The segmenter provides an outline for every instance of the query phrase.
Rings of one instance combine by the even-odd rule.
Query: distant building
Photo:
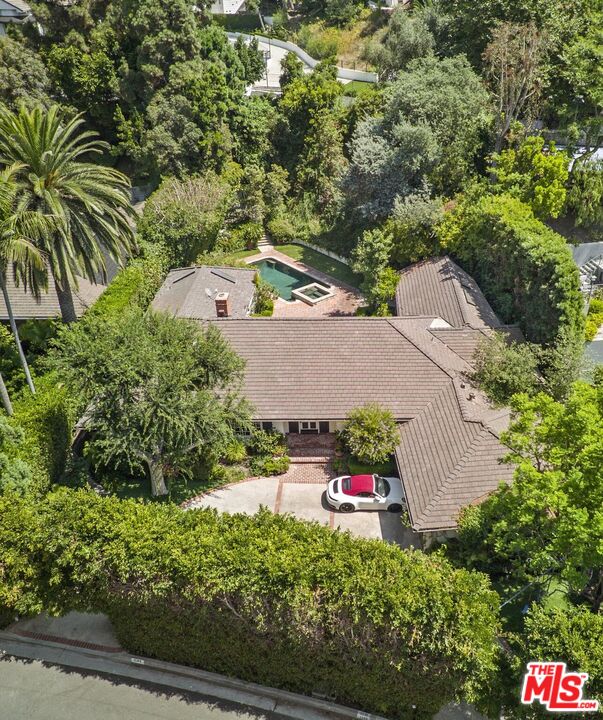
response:
[[[17,321],[23,321],[31,319],[50,319],[60,317],[61,313],[56,288],[52,274],[48,271],[48,290],[36,298],[30,290],[22,286],[16,287],[11,271],[7,275],[7,289],[13,314]],[[117,273],[119,269],[117,265],[109,256],[105,254],[106,274],[106,283],[99,276],[94,283],[82,277],[77,277],[78,283],[78,289],[72,288],[75,311],[78,318],[97,300]],[[8,312],[1,294],[0,295],[0,322],[8,321]]]
[[[210,11],[213,14],[225,14],[229,15],[238,13],[246,9],[246,5],[245,0],[215,0],[211,6]]]
[[[200,320],[213,320],[219,318],[229,318],[242,319],[248,317],[252,312],[255,300],[255,287],[254,279],[256,273],[255,269],[210,266],[195,266],[171,270],[152,303],[153,309],[165,312],[176,317]]]
[[[31,10],[28,4],[23,0],[0,0],[0,35],[6,35],[6,25],[10,23],[20,23],[25,21],[31,17]]]

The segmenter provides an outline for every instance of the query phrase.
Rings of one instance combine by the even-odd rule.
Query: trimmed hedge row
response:
[[[14,455],[28,464],[35,479],[33,487],[34,492],[43,493],[47,491],[52,483],[57,482],[63,473],[71,441],[71,430],[74,418],[73,410],[65,387],[60,384],[55,375],[46,375],[35,378],[37,395],[31,395],[28,389],[23,389],[21,396],[13,402],[14,414],[10,420],[12,424],[21,428],[24,434],[22,442],[16,446]]]
[[[444,221],[438,231],[441,244],[459,258],[464,268],[472,275],[503,321],[508,323],[519,322],[527,339],[540,344],[552,344],[562,331],[574,338],[584,338],[583,300],[580,291],[579,274],[568,245],[563,238],[534,217],[530,208],[517,199],[504,195],[465,199]]]
[[[101,498],[91,492],[61,489],[35,504],[23,498],[0,496],[0,557],[4,557],[0,585],[0,605],[22,614],[43,610],[61,613],[74,609],[108,613],[121,643],[130,651],[305,693],[322,692],[340,701],[394,717],[408,717],[414,704],[419,716],[428,716],[459,694],[472,700],[480,683],[487,683],[497,661],[497,597],[482,574],[453,569],[444,558],[401,549],[379,541],[362,539],[266,511],[253,516],[219,514],[210,510],[184,511],[174,506]]]

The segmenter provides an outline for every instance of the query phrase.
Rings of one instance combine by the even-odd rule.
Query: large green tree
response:
[[[49,105],[52,92],[50,80],[45,66],[40,56],[22,43],[7,36],[0,36],[0,101],[15,110],[21,102],[30,105],[40,103]]]
[[[55,224],[36,240],[37,248],[46,255],[55,282],[63,321],[70,322],[76,319],[73,293],[77,288],[77,275],[83,276],[94,282],[98,276],[105,277],[106,265],[104,252],[120,263],[133,248],[133,233],[131,225],[130,184],[128,178],[119,171],[90,162],[89,157],[104,152],[106,144],[98,141],[93,131],[81,132],[82,118],[69,118],[56,104],[47,111],[39,107],[29,110],[22,108],[16,113],[5,108],[0,110],[0,164],[6,166],[15,165],[14,175],[19,184],[20,201],[25,210],[53,216]]]
[[[382,116],[365,120],[358,124],[350,142],[351,165],[346,183],[350,204],[369,216],[386,216],[391,210],[396,199],[432,187],[437,191],[449,193],[459,189],[475,171],[475,163],[480,154],[484,131],[489,123],[488,96],[482,82],[462,56],[440,60],[430,57],[413,60],[388,90]]]
[[[187,473],[198,459],[213,460],[235,437],[235,429],[249,424],[248,408],[236,393],[243,365],[214,326],[204,330],[195,322],[134,309],[121,316],[106,321],[101,318],[92,318],[65,329],[49,362],[59,371],[86,409],[86,424],[92,435],[90,445],[92,458],[106,465],[127,464],[134,472],[148,470],[153,496],[167,493],[165,472]]]
[[[517,394],[511,404],[514,414],[510,429],[500,437],[510,449],[508,460],[516,465],[513,483],[500,489],[482,504],[465,510],[460,523],[460,537],[473,565],[519,587],[528,583],[543,584],[553,577],[565,585],[569,592],[588,604],[597,613],[603,604],[603,423],[603,389],[578,382],[566,402],[560,403],[543,393],[531,397]]]

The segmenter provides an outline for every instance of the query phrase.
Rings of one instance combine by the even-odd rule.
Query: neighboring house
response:
[[[6,25],[9,23],[18,23],[23,22],[31,17],[31,10],[28,4],[22,0],[0,0],[0,35],[6,34]]]
[[[210,10],[211,14],[235,14],[244,10],[245,10],[245,0],[215,0],[212,4]]]
[[[29,290],[25,290],[23,286],[16,287],[11,271],[7,275],[7,288],[13,313],[17,321],[23,321],[31,319],[49,319],[60,317],[61,313],[54,281],[51,272],[48,273],[48,291],[41,293],[37,299]],[[77,317],[81,316],[100,296],[117,273],[118,268],[115,262],[106,256],[107,274],[107,282],[103,283],[99,276],[96,283],[92,283],[86,279],[78,277],[78,289],[73,291],[74,303]],[[1,293],[0,296],[0,322],[8,321],[8,313]]]
[[[594,242],[590,243],[583,243],[577,246],[572,247],[572,254],[575,262],[579,269],[580,274],[581,288],[584,293],[590,294],[594,288],[603,285],[603,242]]]
[[[460,508],[481,500],[501,483],[511,481],[514,468],[500,462],[508,451],[501,443],[498,434],[508,426],[509,410],[492,408],[483,393],[468,383],[473,354],[480,341],[498,329],[519,340],[520,330],[502,325],[473,279],[447,257],[422,262],[402,271],[396,295],[398,317],[247,318],[252,296],[252,271],[207,267],[172,270],[152,306],[182,317],[213,321],[246,363],[243,392],[254,408],[253,420],[264,429],[273,429],[286,434],[330,434],[341,429],[351,409],[373,401],[389,409],[399,424],[400,441],[395,456],[406,495],[411,526],[428,541],[454,533]],[[228,291],[232,301],[227,315],[219,313],[216,296]],[[224,273],[232,277],[221,283]]]
[[[209,266],[195,266],[175,269],[170,272],[151,304],[154,309],[168,313],[176,317],[207,320],[223,317],[236,318],[247,318],[254,308],[256,286],[254,282],[256,271],[253,269]]]

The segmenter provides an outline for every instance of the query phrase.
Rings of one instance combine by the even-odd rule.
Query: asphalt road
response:
[[[150,719],[171,720],[269,720],[277,720],[277,715],[244,708],[238,705],[206,699],[180,692],[167,695],[165,688],[148,685],[129,684],[111,677],[88,674],[59,666],[45,664],[39,661],[21,660],[6,656],[0,660],[0,718],[8,720],[146,720]]]

